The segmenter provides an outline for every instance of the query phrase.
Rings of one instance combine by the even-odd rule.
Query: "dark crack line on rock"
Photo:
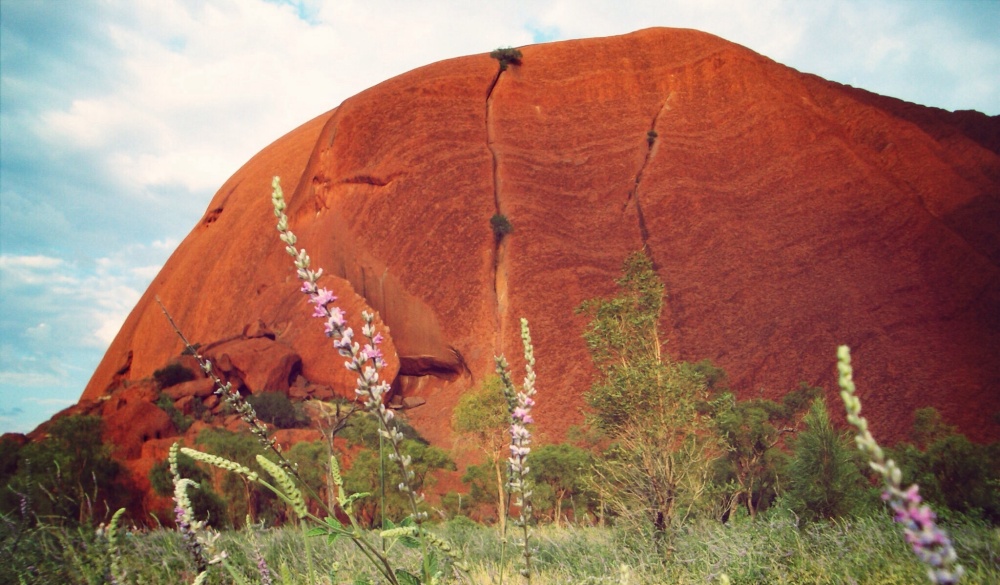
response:
[[[649,255],[650,249],[648,245],[649,233],[644,217],[639,196],[639,190],[643,176],[652,158],[659,139],[656,129],[660,116],[667,107],[669,100],[669,95],[664,101],[653,118],[647,136],[647,151],[643,162],[639,170],[636,175],[634,184],[631,189],[625,204],[625,209],[630,202],[634,201],[643,250]]]
[[[494,355],[501,355],[503,348],[504,316],[501,288],[502,263],[504,254],[504,237],[494,235],[493,262],[493,287],[495,307],[495,328]],[[495,137],[492,121],[492,106],[493,92],[504,70],[498,69],[491,83],[487,92],[485,108],[486,136],[486,144],[491,154],[492,164],[493,196],[496,215],[503,215],[502,207],[500,198],[499,163],[498,155],[494,146]]]

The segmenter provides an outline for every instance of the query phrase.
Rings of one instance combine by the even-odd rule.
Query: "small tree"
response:
[[[857,451],[853,449],[849,436],[833,429],[823,397],[816,397],[803,420],[805,425],[792,444],[793,453],[788,466],[789,486],[788,496],[790,508],[806,520],[840,517],[847,514],[866,504],[866,490],[864,480],[860,473]]]
[[[490,57],[498,61],[500,66],[500,71],[505,71],[509,65],[521,65],[522,54],[518,49],[510,47],[502,47],[496,49],[490,53]]]
[[[310,420],[301,413],[284,393],[279,391],[266,391],[261,393],[248,396],[246,400],[253,406],[259,419],[280,429],[286,429],[306,426]]]
[[[533,461],[530,473],[537,491],[538,486],[546,485],[551,489],[554,499],[552,513],[554,523],[558,528],[561,519],[564,502],[569,501],[572,507],[574,521],[579,521],[577,514],[577,500],[586,495],[593,464],[593,457],[589,452],[573,445],[564,443],[555,445],[544,445],[535,449],[531,455]]]
[[[507,401],[503,392],[503,384],[499,377],[494,375],[485,379],[480,387],[461,396],[452,414],[452,429],[468,441],[483,454],[495,480],[495,492],[491,487],[488,491],[494,495],[497,509],[497,516],[503,528],[506,517],[506,510],[504,490],[505,453],[508,442],[506,433],[510,422],[507,413]]]
[[[204,518],[209,525],[218,528],[226,528],[228,524],[228,518],[225,501],[214,491],[209,474],[197,466],[191,458],[182,454],[178,458],[178,466],[183,477],[191,479],[198,484],[198,488],[191,490],[188,495],[193,508],[199,518]],[[156,494],[163,496],[173,496],[174,488],[170,472],[168,459],[165,459],[154,464],[148,475],[151,486]],[[173,521],[173,513],[168,517]]]
[[[957,427],[946,423],[938,410],[932,407],[915,409],[913,426],[910,434],[917,448],[925,449],[933,443],[944,438],[957,434]]]
[[[797,420],[813,398],[820,394],[821,389],[803,383],[797,390],[785,395],[780,403],[771,400],[758,398],[746,401],[737,401],[728,391],[712,403],[716,428],[727,447],[725,455],[719,462],[724,464],[718,483],[728,483],[735,488],[727,494],[730,516],[740,504],[745,505],[750,516],[755,517],[758,510],[768,505],[777,494],[780,466],[786,456],[780,446],[782,436],[793,431]]]
[[[131,503],[131,496],[127,487],[121,484],[121,467],[111,456],[111,449],[102,442],[103,420],[96,416],[68,416],[51,421],[44,439],[26,444],[16,452],[16,463],[9,460],[3,465],[9,476],[3,478],[5,488],[0,496],[0,512],[7,513],[17,510],[22,496],[28,501],[37,516],[64,519],[81,523],[100,518],[111,518],[106,512]]]
[[[213,480],[213,488],[226,501],[228,517],[226,521],[233,527],[239,527],[248,516],[255,522],[261,516],[273,521],[284,521],[285,516],[283,507],[274,505],[276,499],[273,493],[239,474],[227,473],[215,467],[207,467]],[[256,461],[256,456],[259,452],[259,444],[253,435],[248,432],[234,432],[224,429],[208,428],[199,433],[195,442],[207,451],[243,465],[264,476],[265,472]]]
[[[707,418],[698,408],[710,398],[704,375],[690,364],[670,362],[663,351],[658,326],[663,300],[664,288],[647,256],[639,251],[626,258],[622,277],[618,281],[619,293],[615,298],[587,300],[578,311],[592,317],[584,336],[601,376],[585,397],[592,410],[590,422],[610,437],[614,444],[596,470],[600,478],[597,484],[612,509],[627,517],[638,513],[651,522],[659,543],[668,535],[675,519],[684,518],[700,505],[710,484],[712,464],[723,449]]]
[[[356,500],[354,507],[359,517],[369,524],[371,528],[381,525],[381,516],[396,522],[407,515],[410,507],[406,496],[396,488],[403,479],[399,470],[390,459],[390,451],[379,448],[378,419],[370,414],[360,412],[352,416],[341,434],[350,447],[362,447],[350,457],[350,464],[342,473],[345,488],[348,493],[365,493],[370,495]],[[410,426],[402,421],[397,421],[397,428],[403,437],[400,444],[401,454],[408,457],[411,462],[408,466],[413,475],[409,480],[411,488],[420,491],[433,483],[432,471],[440,469],[455,470],[455,464],[442,449],[430,445]]]
[[[889,450],[890,456],[898,462],[904,476],[919,483],[922,496],[938,508],[945,507],[953,511],[982,517],[995,524],[1000,522],[1000,443],[985,445],[972,443],[953,426],[945,423],[936,409],[929,407],[915,410],[911,436],[917,444],[901,443]]]

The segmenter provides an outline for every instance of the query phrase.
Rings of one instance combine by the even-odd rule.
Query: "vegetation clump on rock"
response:
[[[522,54],[520,50],[512,47],[502,47],[494,50],[490,53],[490,57],[498,61],[500,66],[500,71],[505,71],[509,65],[521,65]]]
[[[494,235],[497,241],[501,240],[505,236],[513,232],[513,227],[510,221],[505,215],[497,213],[492,216],[490,220],[490,224]]]

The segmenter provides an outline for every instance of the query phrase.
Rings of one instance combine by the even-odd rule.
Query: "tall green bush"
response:
[[[79,523],[98,522],[109,518],[108,511],[132,504],[132,496],[128,487],[121,482],[121,467],[111,456],[111,450],[102,441],[103,420],[96,416],[68,416],[52,421],[43,440],[28,443],[16,451],[16,464],[8,458],[5,464],[4,488],[0,493],[0,511],[6,514],[19,510],[23,501],[35,515],[60,521],[64,519]]]
[[[367,413],[356,413],[342,433],[350,447],[362,447],[354,453],[346,470],[342,472],[345,490],[349,493],[365,493],[369,495],[357,500],[355,507],[359,517],[371,527],[380,525],[383,512],[388,519],[398,521],[405,517],[409,506],[406,496],[394,488],[403,480],[399,470],[390,459],[390,454],[379,447],[378,419]],[[452,470],[456,469],[455,463],[444,450],[428,443],[412,427],[400,420],[396,422],[402,435],[401,448],[403,455],[410,458],[413,475],[409,480],[414,489],[427,489],[434,482],[431,472],[443,469]],[[383,495],[381,488],[383,484],[386,488]]]
[[[198,488],[189,491],[189,498],[198,517],[204,519],[208,525],[218,528],[225,528],[230,526],[229,520],[231,516],[228,512],[226,503],[223,499],[213,488],[211,477],[206,471],[198,467],[192,459],[181,454],[178,458],[178,466],[183,476],[193,480],[198,484]],[[174,489],[168,461],[165,459],[153,465],[148,475],[151,486],[156,494],[163,496],[173,496]],[[161,518],[160,521],[169,524],[173,523],[175,518]]]
[[[822,390],[803,383],[798,389],[785,395],[780,402],[760,398],[737,402],[731,393],[727,392],[711,403],[715,425],[727,448],[717,467],[717,483],[731,486],[724,493],[729,515],[736,511],[737,506],[743,505],[751,517],[755,517],[759,510],[766,509],[778,494],[781,470],[785,465],[787,457],[782,445],[783,439],[793,432],[802,413]]]
[[[221,472],[217,469],[205,465],[206,470],[212,478],[211,487],[225,500],[227,516],[224,521],[225,526],[241,527],[248,517],[253,521],[265,520],[274,523],[280,523],[289,517],[286,507],[278,504],[273,493],[256,483],[249,482],[237,474]],[[209,428],[200,432],[195,443],[205,450],[245,466],[263,476],[265,472],[256,460],[256,455],[260,452],[259,444],[253,435],[247,432],[237,433],[223,429]]]
[[[663,303],[664,287],[647,256],[639,251],[625,260],[622,277],[617,281],[619,292],[614,298],[588,300],[577,310],[591,318],[584,336],[600,376],[585,397],[591,409],[590,423],[610,437],[612,446],[596,466],[602,498],[621,518],[650,522],[659,541],[668,536],[675,521],[695,513],[705,502],[711,481],[712,464],[724,449],[708,418],[698,407],[708,401],[709,394],[704,375],[691,365],[670,361],[663,349],[658,324]]]
[[[871,492],[859,470],[862,464],[849,436],[834,429],[831,423],[824,398],[816,397],[803,420],[805,427],[792,442],[792,454],[787,469],[789,484],[787,495],[789,507],[804,520],[813,520],[834,518],[861,511],[873,502]]]
[[[477,498],[490,493],[502,528],[506,518],[506,499],[504,495],[504,469],[506,465],[505,454],[508,450],[508,436],[509,418],[507,414],[507,401],[504,395],[502,382],[498,376],[490,376],[485,379],[479,387],[462,395],[453,411],[451,424],[453,430],[469,442],[486,457],[485,465],[492,480],[492,485],[486,486],[482,485],[482,474],[480,470],[470,468],[466,476]]]
[[[592,471],[594,462],[592,454],[586,450],[568,443],[538,446],[532,453],[532,466],[529,474],[535,487],[535,506],[544,513],[548,509],[551,518],[558,527],[568,505],[574,521],[579,522],[588,512],[596,501],[589,489],[592,484]],[[544,485],[551,494],[548,508],[540,503],[544,500],[538,496],[538,489]]]
[[[259,419],[280,429],[297,428],[307,426],[310,420],[299,410],[295,406],[284,392],[277,391],[267,391],[247,396],[246,400],[254,409]]]
[[[984,445],[974,443],[958,432],[956,427],[946,424],[936,409],[928,407],[916,410],[911,435],[915,443],[900,443],[890,450],[890,456],[897,461],[905,476],[919,484],[923,497],[941,512],[945,509],[982,518],[993,524],[1000,524],[1000,443]]]

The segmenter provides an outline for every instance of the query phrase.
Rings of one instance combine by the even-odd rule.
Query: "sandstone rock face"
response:
[[[281,176],[292,227],[358,331],[361,310],[377,310],[387,339],[388,370],[400,403],[422,404],[403,413],[431,442],[450,447],[449,418],[457,397],[492,372],[494,354],[506,353],[518,380],[522,361],[517,318],[530,320],[537,362],[538,431],[552,441],[581,420],[582,396],[596,375],[581,336],[586,319],[573,313],[582,300],[611,294],[625,256],[646,247],[669,294],[661,324],[674,359],[709,359],[727,370],[738,395],[776,398],[804,382],[825,387],[836,412],[834,349],[843,342],[853,347],[860,397],[878,438],[888,443],[903,438],[915,407],[933,406],[975,440],[1000,439],[1000,351],[1000,119],[972,112],[952,113],[893,100],[798,72],[717,37],[690,30],[650,29],[624,36],[523,47],[523,63],[503,71],[485,54],[431,64],[373,87],[279,139],[248,162],[217,193],[204,216],[164,267],[130,315],[83,394],[85,404],[115,393],[122,383],[147,378],[182,349],[153,299],[158,295],[187,335],[251,390],[281,389],[297,398],[353,395],[354,381],[311,313],[274,228],[269,196],[272,175]],[[131,403],[108,418],[151,419],[140,431],[149,440],[169,430],[160,413],[130,411]],[[497,212],[509,218],[514,231],[497,241],[489,224]],[[135,438],[118,437],[129,456],[141,454]]]
[[[266,391],[277,391],[288,392],[291,382],[301,369],[301,357],[288,346],[263,336],[248,338],[241,338],[214,345],[204,351],[205,357],[218,366],[216,370],[233,383],[236,388],[244,387],[252,393],[258,393]]]

